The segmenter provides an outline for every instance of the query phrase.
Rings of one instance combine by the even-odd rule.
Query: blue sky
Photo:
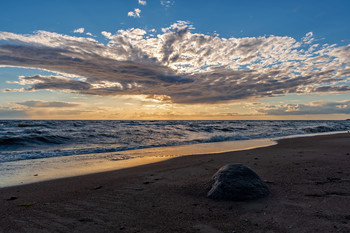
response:
[[[42,1],[35,0],[31,1],[2,1],[0,10],[1,30],[17,33],[31,33],[37,30],[44,30],[67,34],[72,32],[75,28],[83,27],[88,31],[97,35],[103,30],[113,32],[117,30],[134,27],[147,28],[162,28],[178,20],[191,21],[195,26],[197,31],[204,33],[211,33],[216,32],[224,37],[239,36],[256,36],[271,35],[291,36],[295,38],[300,38],[310,31],[328,43],[339,43],[343,40],[349,42],[349,28],[350,16],[348,12],[350,8],[350,2],[346,0],[292,1],[263,1],[259,0],[251,1],[220,0],[216,1],[201,1],[197,0],[187,1],[176,1],[169,7],[165,7],[157,0],[148,1],[146,6],[138,4],[137,0],[119,1]],[[133,18],[127,17],[127,13],[135,8],[141,8],[141,18]]]
[[[0,6],[0,45],[7,50],[0,55],[0,118],[109,119],[323,119],[349,119],[350,108],[349,61],[350,30],[348,25],[350,2],[345,0],[307,1],[162,1],[158,0],[86,1],[1,1]],[[201,46],[207,48],[205,53],[195,55],[193,51],[201,52]],[[130,45],[120,43],[121,37]],[[8,54],[19,54],[10,59]],[[119,64],[113,70],[114,61]],[[206,36],[205,42],[199,41]],[[101,59],[96,59],[101,54]]]

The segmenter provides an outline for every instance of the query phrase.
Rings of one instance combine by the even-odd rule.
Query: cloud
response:
[[[88,83],[76,80],[72,80],[68,78],[64,77],[56,76],[45,76],[38,75],[34,76],[30,76],[28,77],[21,76],[19,77],[20,81],[16,83],[23,85],[30,84],[32,85],[28,88],[26,90],[30,91],[39,90],[52,90],[50,89],[59,90],[63,90],[80,91],[89,89],[92,86]]]
[[[134,11],[132,11],[128,12],[128,15],[129,17],[140,18],[140,16],[141,10],[139,8],[135,8]]]
[[[8,106],[0,106],[0,119],[83,119],[95,119],[97,114],[105,111],[105,109],[98,107],[94,107],[93,112],[90,106],[84,103],[65,102],[59,101],[28,100],[30,101],[19,102],[15,103],[16,102],[9,103]],[[115,113],[109,113],[109,117],[111,114],[115,115]]]
[[[144,0],[138,0],[138,3],[141,5],[146,5],[148,3]]]
[[[16,103],[27,107],[38,108],[70,108],[80,106],[78,105],[82,105],[78,103],[70,103],[58,101],[47,101],[35,100],[31,100],[33,101],[28,101]]]
[[[313,32],[308,32],[310,33],[307,33],[303,39],[302,39],[305,44],[311,44],[314,40],[313,36]]]
[[[178,21],[156,34],[137,28],[119,30],[114,34],[105,31],[101,33],[109,42],[105,45],[92,38],[76,37],[43,31],[28,35],[0,32],[0,65],[26,67],[48,70],[61,74],[56,76],[37,76],[20,77],[18,82],[12,83],[26,87],[18,89],[8,89],[4,91],[26,91],[49,90],[67,91],[80,94],[106,96],[141,95],[154,99],[159,97],[166,102],[193,104],[200,103],[217,103],[291,94],[326,93],[350,93],[350,46],[324,45],[309,43],[312,34],[308,33],[301,41],[285,36],[274,36],[234,38],[221,38],[217,35],[207,35],[193,32],[194,26],[185,21]]]
[[[166,7],[170,7],[170,6],[174,5],[175,1],[171,0],[162,0],[160,1],[161,5],[162,5]]]
[[[74,32],[75,33],[82,33],[80,34],[84,33],[85,29],[83,28],[77,28],[79,29],[75,29]]]
[[[24,119],[28,117],[28,115],[26,111],[25,110],[9,109],[4,108],[6,109],[0,107],[0,119]]]
[[[257,109],[258,112],[268,115],[294,115],[317,114],[350,114],[350,101],[346,100],[347,101],[333,101],[335,102],[319,101],[312,102],[309,104],[296,104],[274,105],[268,105],[263,108]]]

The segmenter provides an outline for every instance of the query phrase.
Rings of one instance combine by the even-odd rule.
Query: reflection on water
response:
[[[270,139],[258,139],[256,140],[248,140],[224,142],[212,143],[205,143],[193,145],[166,147],[160,147],[144,149],[125,151],[110,153],[104,153],[81,155],[48,158],[17,161],[12,162],[0,163],[0,187],[4,187],[41,181],[52,179],[75,176],[106,171],[132,167],[162,161],[171,158],[186,155],[212,153],[241,150],[269,146],[277,143]]]

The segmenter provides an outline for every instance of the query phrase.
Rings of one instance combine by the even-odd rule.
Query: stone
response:
[[[228,200],[241,201],[259,199],[264,197],[269,194],[269,190],[267,186],[255,172],[249,168],[241,164],[227,164],[218,170],[213,176],[210,182],[211,189],[210,189],[206,197],[216,200]]]

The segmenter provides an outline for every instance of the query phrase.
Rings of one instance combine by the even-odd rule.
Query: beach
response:
[[[350,134],[344,133],[309,137],[302,137],[280,140],[277,145],[260,148],[216,154],[205,154],[179,157],[160,162],[124,169],[10,187],[0,189],[0,232],[204,232],[250,232],[350,232]],[[269,196],[258,200],[241,202],[229,201],[215,201],[207,198],[208,183],[212,175],[221,167],[230,163],[241,163],[253,169],[267,184],[271,192]]]

